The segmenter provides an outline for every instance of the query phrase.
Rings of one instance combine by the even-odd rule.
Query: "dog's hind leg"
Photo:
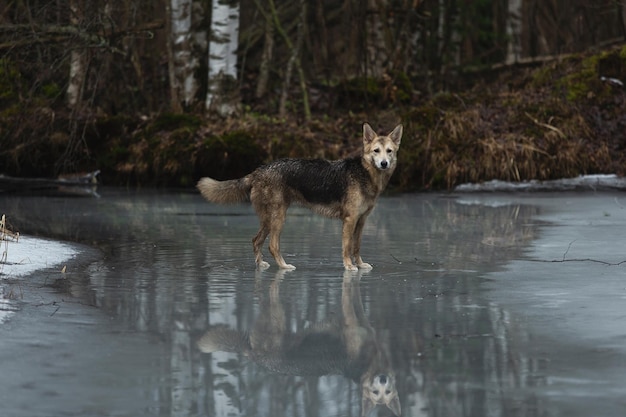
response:
[[[269,267],[269,262],[263,261],[262,248],[264,242],[269,234],[270,229],[269,225],[262,221],[261,226],[258,232],[252,240],[255,257],[255,262],[258,268],[265,269]]]
[[[252,240],[255,258],[256,268],[265,269],[269,267],[269,263],[264,261],[263,260],[262,248],[266,239],[270,232],[271,226],[271,214],[270,207],[257,198],[257,193],[253,193],[251,201],[256,212],[260,223],[260,229]],[[252,192],[256,191],[254,188]]]
[[[286,206],[276,206],[273,207],[271,219],[269,250],[272,255],[281,269],[285,269],[292,270],[297,268],[291,264],[287,264],[281,254],[280,249],[280,235],[285,221],[287,208]]]

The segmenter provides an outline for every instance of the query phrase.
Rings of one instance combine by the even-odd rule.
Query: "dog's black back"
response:
[[[361,157],[332,161],[321,159],[281,159],[258,169],[258,176],[271,175],[277,175],[289,189],[297,190],[307,202],[314,204],[328,204],[341,201],[346,195],[351,181],[357,182],[364,189],[369,180],[369,175],[361,161]]]

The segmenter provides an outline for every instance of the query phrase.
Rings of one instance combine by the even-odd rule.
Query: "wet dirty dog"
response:
[[[281,269],[296,269],[293,265],[287,264],[280,252],[280,236],[289,206],[293,203],[300,204],[324,216],[341,219],[343,223],[342,238],[342,251],[343,263],[346,270],[371,269],[371,265],[363,261],[360,255],[362,233],[365,221],[375,205],[377,199],[386,186],[396,167],[398,150],[404,130],[400,124],[388,135],[378,135],[366,122],[363,126],[363,151],[361,156],[333,161],[318,159],[281,159],[259,168],[250,174],[240,179],[220,181],[204,177],[196,184],[203,196],[211,202],[224,204],[251,201],[260,221],[260,229],[252,241],[256,264],[260,268],[266,268],[270,265],[263,260],[262,247],[266,238],[270,235],[269,250]]]
[[[341,299],[341,315],[311,324],[306,328],[296,332],[289,330],[293,322],[287,315],[280,297],[280,284],[286,271],[280,270],[270,284],[268,295],[262,298],[259,313],[250,331],[240,331],[220,324],[210,327],[198,341],[198,347],[202,352],[209,353],[220,351],[238,353],[273,373],[303,376],[342,375],[356,383],[360,389],[362,417],[368,416],[377,405],[385,406],[397,416],[401,416],[401,405],[396,386],[396,381],[387,350],[366,317],[362,302],[359,285],[361,272],[344,271]]]

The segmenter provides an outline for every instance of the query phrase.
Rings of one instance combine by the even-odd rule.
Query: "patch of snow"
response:
[[[573,178],[569,178],[556,180],[542,181],[535,180],[520,182],[510,182],[494,180],[476,184],[472,183],[464,184],[455,187],[454,192],[513,192],[522,191],[526,192],[547,191],[578,191],[589,190],[596,191],[619,190],[626,190],[626,178],[611,174],[600,174],[596,175],[586,175]]]
[[[31,274],[38,270],[49,268],[62,264],[79,253],[77,249],[67,244],[51,240],[42,239],[21,235],[18,241],[14,241],[2,242],[2,253],[6,252],[6,257],[0,265],[0,277],[5,278],[13,278]]]
[[[61,271],[62,264],[79,253],[77,249],[67,244],[51,240],[42,239],[21,235],[17,241],[0,241],[0,284],[3,279],[23,277],[39,270],[56,267]],[[17,296],[5,287],[0,286],[0,323],[6,321],[18,308],[11,300]]]

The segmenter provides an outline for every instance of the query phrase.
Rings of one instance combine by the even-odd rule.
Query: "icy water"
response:
[[[81,243],[83,254],[68,264],[66,273],[48,269],[28,279],[0,276],[6,300],[16,312],[0,328],[0,416],[360,416],[363,408],[362,377],[385,375],[392,395],[397,391],[399,407],[379,405],[368,415],[389,416],[401,409],[402,416],[626,416],[626,272],[626,236],[626,198],[619,194],[406,195],[382,198],[365,227],[362,255],[375,268],[369,273],[345,274],[341,263],[340,222],[316,216],[301,208],[291,208],[282,238],[283,255],[297,270],[280,273],[265,249],[271,268],[256,272],[250,243],[259,223],[247,205],[224,207],[206,203],[196,193],[134,192],[104,188],[98,198],[2,196],[2,211],[21,232]]]

